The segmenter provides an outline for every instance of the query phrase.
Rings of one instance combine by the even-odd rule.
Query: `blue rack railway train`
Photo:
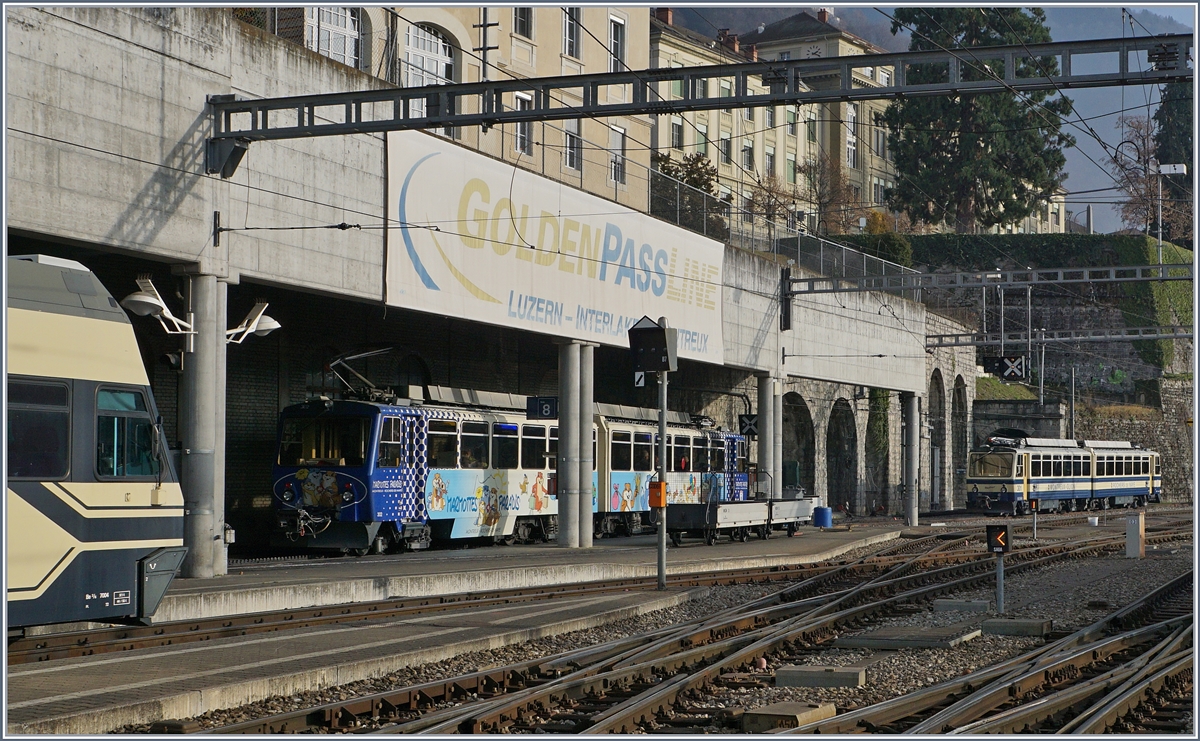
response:
[[[272,538],[273,545],[338,550],[355,554],[427,548],[431,542],[482,540],[507,543],[555,539],[558,508],[554,477],[558,422],[527,419],[524,411],[444,403],[317,399],[288,407],[281,413],[273,489],[278,524]],[[593,427],[594,470],[591,485],[594,535],[633,535],[653,527],[647,488],[657,464],[657,430],[650,411],[598,404]],[[673,504],[736,503],[750,500],[745,440],[742,436],[685,423],[680,414],[668,428],[668,501]]]
[[[8,258],[7,490],[6,495],[7,617],[10,630],[45,624],[82,621],[142,623],[152,616],[187,551],[183,544],[183,495],[168,459],[154,401],[130,320],[93,273],[78,262],[40,255]]]
[[[1161,461],[1158,453],[1123,441],[1068,440],[991,436],[984,446],[969,451],[966,484],[968,509],[990,513],[1023,514],[1031,512],[1100,510],[1116,507],[1136,507],[1161,500]]]

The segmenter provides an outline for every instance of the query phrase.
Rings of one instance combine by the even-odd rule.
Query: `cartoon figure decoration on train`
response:
[[[444,511],[446,506],[446,500],[447,486],[440,473],[434,473],[430,491],[429,508],[430,511]]]
[[[619,488],[619,484],[613,482],[612,491],[609,504],[610,507],[609,511],[615,512],[621,510],[621,504],[622,500]]]
[[[337,488],[337,473],[330,471],[299,469],[294,476],[300,483],[303,494],[303,505],[322,508],[337,508],[340,504]]]
[[[632,511],[634,503],[634,499],[630,483],[626,482],[620,496],[620,512]]]
[[[635,474],[634,488],[636,504],[634,508],[638,511],[647,511],[649,508],[648,493],[648,488],[643,486],[641,473]]]
[[[540,512],[548,508],[549,500],[547,489],[544,479],[543,472],[540,471],[535,474],[535,479],[532,486],[532,495],[530,499],[530,509],[535,512]]]
[[[596,485],[593,482],[592,489],[592,508],[593,512],[598,511],[598,493]]]
[[[499,491],[493,486],[484,484],[476,489],[477,510],[476,525],[483,527],[492,527],[499,522]]]

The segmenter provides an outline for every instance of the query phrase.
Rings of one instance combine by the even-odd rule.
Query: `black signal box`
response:
[[[986,533],[987,551],[994,553],[1007,553],[1011,551],[1010,525],[986,525]]]
[[[628,330],[628,337],[633,358],[633,371],[638,372],[655,372],[668,371],[673,372],[678,370],[677,349],[677,329],[663,327],[647,317],[644,317]]]

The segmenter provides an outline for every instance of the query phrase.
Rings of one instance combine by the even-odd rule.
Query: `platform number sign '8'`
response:
[[[527,419],[558,419],[558,397],[529,397],[527,400]]]
[[[987,551],[994,553],[1007,553],[1011,551],[1011,542],[1009,525],[988,525],[986,528]]]

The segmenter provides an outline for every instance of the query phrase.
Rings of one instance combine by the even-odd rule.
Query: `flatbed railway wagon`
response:
[[[424,548],[435,542],[529,542],[557,538],[558,503],[555,476],[558,429],[556,421],[528,419],[522,409],[447,403],[450,398],[479,398],[482,393],[431,387],[432,402],[316,399],[289,407],[281,413],[273,489],[277,523],[271,542],[275,546],[339,550],[355,554]],[[598,404],[593,427],[595,461],[591,484],[594,535],[636,535],[654,527],[647,489],[656,467],[658,437],[652,411]],[[747,498],[744,437],[690,423],[677,413],[668,430],[668,482],[675,502],[727,501]]]
[[[1157,452],[1138,447],[1127,441],[1067,440],[992,436],[985,445],[969,452],[966,484],[968,509],[982,512],[1021,515],[1033,512],[1102,510],[1117,507],[1136,507],[1161,500],[1161,458]]]
[[[81,621],[143,624],[153,615],[183,558],[184,501],[169,459],[148,379],[129,318],[92,272],[79,262],[41,255],[8,257],[7,371],[6,609],[10,632],[37,625]]]

